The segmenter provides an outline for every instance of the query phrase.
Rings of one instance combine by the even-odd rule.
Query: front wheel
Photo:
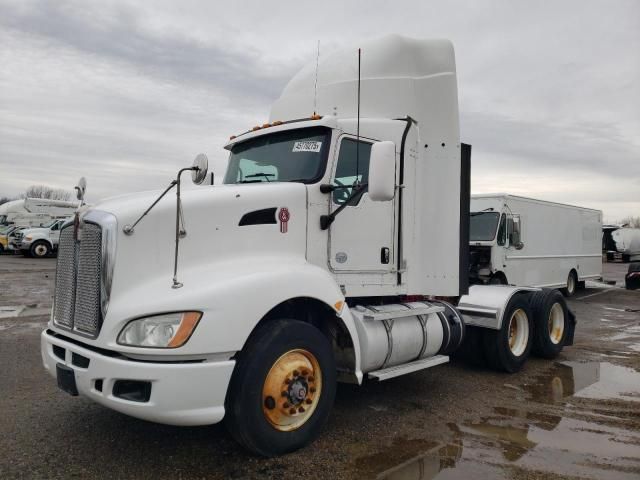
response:
[[[502,370],[511,373],[517,372],[521,369],[529,355],[532,345],[533,324],[531,310],[528,300],[524,295],[515,295],[509,302],[505,310],[500,330],[485,330],[483,338],[485,357],[490,366],[498,370]]]
[[[45,241],[36,241],[31,247],[29,251],[30,255],[35,258],[44,258],[50,255],[51,251],[50,245]]]
[[[310,443],[317,437],[328,418],[334,400],[336,387],[336,370],[332,347],[326,337],[312,325],[296,320],[283,319],[268,323],[253,334],[240,354],[232,377],[225,405],[226,409],[225,421],[230,434],[248,450],[263,456],[274,456],[294,451]]]

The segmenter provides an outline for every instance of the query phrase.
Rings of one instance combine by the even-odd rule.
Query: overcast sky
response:
[[[0,195],[17,195],[34,183],[70,189],[81,174],[87,177],[89,200],[126,192],[164,187],[178,168],[190,163],[198,152],[206,152],[217,175],[223,173],[227,155],[222,146],[230,135],[267,120],[270,108],[289,78],[306,63],[314,62],[317,40],[321,41],[321,55],[345,45],[392,32],[419,38],[451,38],[456,48],[460,100],[462,140],[473,145],[472,180],[474,193],[502,191],[603,209],[608,222],[640,213],[640,1],[502,1],[324,2],[154,1],[12,1],[0,0]]]

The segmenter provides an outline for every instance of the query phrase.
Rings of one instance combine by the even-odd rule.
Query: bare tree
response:
[[[28,188],[25,193],[27,198],[40,198],[47,199],[60,200],[67,201],[71,199],[71,193],[63,189],[56,189],[43,185],[33,185]]]
[[[1,196],[0,199],[0,205],[1,205],[8,202],[12,200],[11,198],[5,196]]]
[[[628,226],[632,228],[640,228],[640,216],[630,216],[623,218],[620,222],[621,225],[625,225]]]

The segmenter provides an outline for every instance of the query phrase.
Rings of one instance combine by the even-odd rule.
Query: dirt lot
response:
[[[340,384],[330,423],[319,440],[306,449],[284,457],[266,460],[248,455],[233,442],[222,426],[183,428],[158,425],[126,417],[79,397],[72,398],[59,390],[41,366],[38,336],[46,323],[52,295],[55,261],[4,256],[0,258],[0,360],[4,379],[0,388],[0,478],[235,478],[385,478],[390,479],[545,478],[640,479],[640,291],[626,291],[618,287],[593,284],[569,302],[579,321],[574,346],[566,349],[555,362],[532,358],[521,373],[508,375],[457,362],[380,383],[369,383],[361,387]],[[605,264],[604,278],[620,281],[625,269],[619,265]]]

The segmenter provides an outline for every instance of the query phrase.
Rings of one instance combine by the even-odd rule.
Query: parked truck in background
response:
[[[631,261],[635,262],[640,260],[640,228],[621,227],[611,232],[611,237],[615,244],[616,250],[620,253],[622,261],[626,263]]]
[[[566,296],[570,296],[589,279],[602,278],[602,211],[506,194],[471,195],[470,232],[470,279],[472,283],[521,285],[552,288],[560,288]]]
[[[78,207],[78,203],[68,201],[34,198],[23,198],[25,199],[13,200],[0,205],[0,226],[4,226],[13,225],[21,227],[37,227],[49,223],[53,220],[64,219],[72,216]]]
[[[20,251],[23,255],[35,258],[45,258],[57,252],[61,227],[64,223],[66,219],[54,220],[40,227],[30,228],[24,228],[13,232],[11,244],[12,249]]]
[[[43,364],[65,392],[83,395],[114,410],[146,420],[177,425],[208,425],[224,419],[231,434],[248,449],[262,455],[278,455],[311,443],[326,422],[334,399],[336,382],[381,381],[444,363],[468,337],[481,337],[485,357],[493,367],[513,373],[523,366],[531,351],[551,359],[573,340],[574,319],[559,292],[519,286],[468,286],[470,146],[460,143],[456,75],[453,46],[446,40],[414,40],[393,35],[364,44],[361,82],[355,49],[327,55],[318,66],[306,68],[293,77],[272,109],[269,121],[229,139],[229,165],[223,184],[180,191],[180,173],[159,198],[149,192],[116,198],[83,210],[61,228],[53,314],[40,339]],[[199,183],[207,169],[201,156],[191,172]],[[176,186],[176,201],[163,195]]]

